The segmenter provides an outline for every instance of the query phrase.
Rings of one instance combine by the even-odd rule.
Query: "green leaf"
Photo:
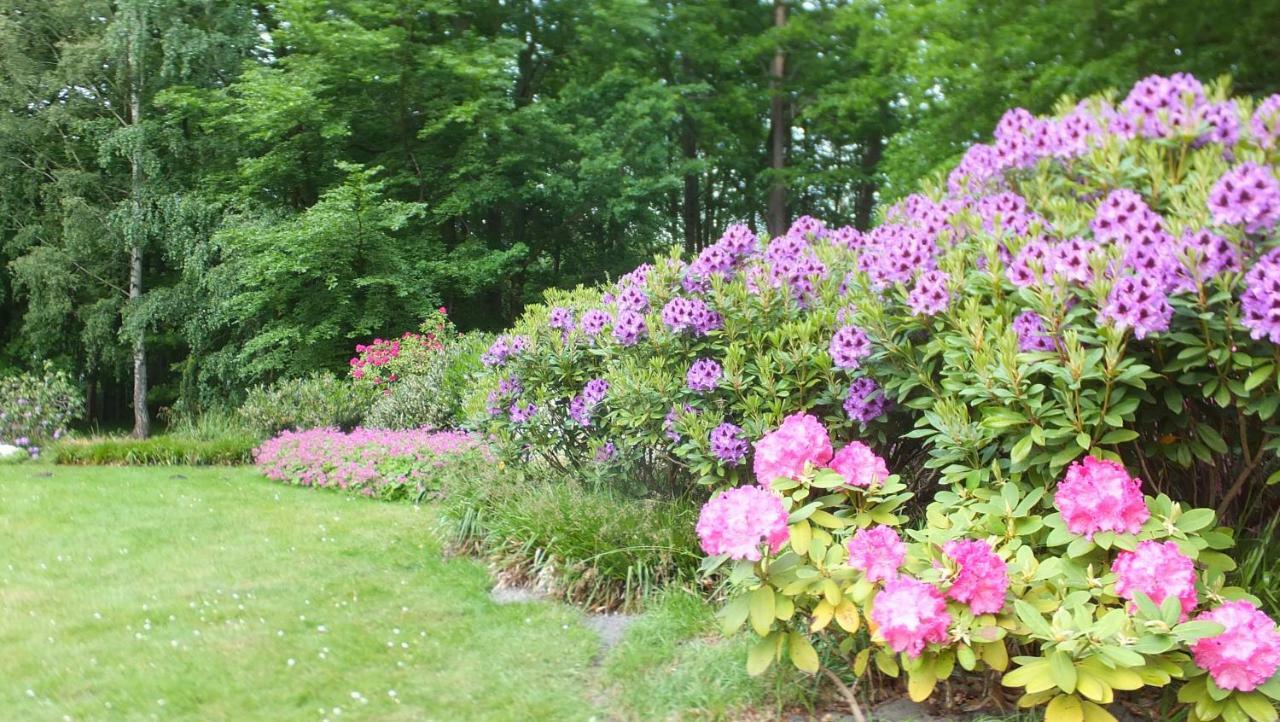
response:
[[[1068,694],[1074,693],[1077,681],[1077,673],[1074,662],[1070,655],[1058,649],[1049,656],[1050,672],[1054,683],[1064,692]]]
[[[776,635],[771,635],[761,639],[753,645],[748,652],[747,671],[750,676],[758,676],[767,670],[774,660],[777,649],[777,640]]]
[[[739,630],[745,622],[750,610],[749,595],[741,594],[730,600],[720,612],[721,630],[725,637],[731,636]]]
[[[1237,693],[1233,698],[1243,711],[1255,722],[1275,722],[1280,717],[1274,705],[1266,696],[1255,691],[1248,693]]]
[[[1060,695],[1051,700],[1045,711],[1045,722],[1084,722],[1084,713],[1080,699],[1073,695]]]
[[[815,649],[805,635],[796,631],[789,633],[789,655],[794,665],[802,671],[815,675],[819,670],[819,659]]]
[[[1211,525],[1214,521],[1216,516],[1214,510],[1203,508],[1196,508],[1186,512],[1177,520],[1176,525],[1179,530],[1189,533],[1198,531]]]
[[[1125,429],[1117,429],[1107,433],[1100,439],[1099,443],[1105,445],[1125,443],[1136,439],[1140,436],[1136,431]]]
[[[770,585],[764,585],[751,592],[750,599],[750,610],[749,614],[752,625],[757,634],[763,637],[769,635],[775,616],[775,591]]]

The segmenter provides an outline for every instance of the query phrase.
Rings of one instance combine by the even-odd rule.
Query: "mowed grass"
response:
[[[497,605],[488,598],[489,575],[472,560],[442,560],[430,507],[382,503],[272,484],[246,468],[71,468],[26,464],[0,466],[0,720],[584,720],[592,718],[590,665],[599,643],[572,608],[548,604]]]

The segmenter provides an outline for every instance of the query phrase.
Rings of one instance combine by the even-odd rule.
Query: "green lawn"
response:
[[[489,577],[480,565],[463,559],[444,561],[431,532],[435,520],[429,508],[375,502],[271,484],[247,469],[129,468],[74,468],[0,464],[0,718],[8,720],[590,720],[591,659],[598,651],[597,640],[570,608],[548,604],[495,605],[488,600]]]

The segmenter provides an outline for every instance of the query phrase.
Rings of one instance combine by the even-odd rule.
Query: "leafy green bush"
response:
[[[366,420],[366,427],[390,429],[409,429],[422,427],[441,428],[454,428],[463,426],[464,401],[475,381],[475,376],[481,370],[480,357],[489,340],[485,334],[469,334],[452,338],[441,348],[417,364],[414,373],[400,376],[396,382],[388,385],[380,396],[375,400]]]
[[[83,395],[66,372],[55,370],[51,363],[46,362],[39,373],[26,372],[0,378],[0,444],[14,446],[24,450],[29,456],[38,457],[42,446],[61,437],[67,430],[69,423],[84,413]]]
[[[177,435],[162,435],[146,439],[120,438],[107,438],[61,441],[51,448],[54,463],[69,465],[128,465],[151,466],[185,465],[194,466],[217,465],[241,465],[251,463],[257,439],[251,435],[242,434],[213,439],[203,439]]]
[[[239,415],[257,433],[264,437],[272,436],[284,430],[303,430],[331,427],[349,431],[360,425],[379,391],[367,385],[355,385],[329,374],[318,373],[304,378],[283,380],[268,386],[251,389],[239,410]]]

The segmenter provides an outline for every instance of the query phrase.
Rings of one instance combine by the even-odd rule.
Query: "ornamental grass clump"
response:
[[[254,461],[261,472],[270,479],[297,486],[334,488],[371,497],[390,499],[419,497],[438,488],[440,475],[445,468],[476,459],[488,462],[491,458],[483,442],[475,436],[461,432],[424,430],[395,431],[358,428],[348,433],[331,428],[302,431],[286,431],[265,442],[254,451]]]

